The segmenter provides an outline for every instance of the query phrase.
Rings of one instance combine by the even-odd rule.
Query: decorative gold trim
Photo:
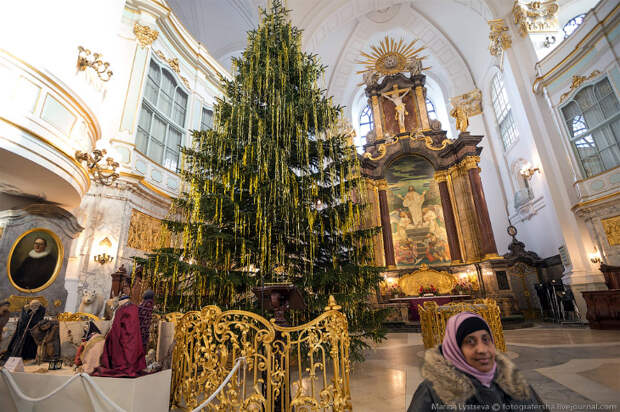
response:
[[[480,157],[476,155],[477,156],[467,156],[458,164],[466,170],[475,169],[479,169],[478,165],[480,161]]]
[[[470,92],[450,98],[450,103],[455,107],[459,106],[463,108],[467,116],[470,117],[483,113],[482,100],[482,93],[480,89],[476,88]]]
[[[29,134],[60,152],[62,154],[73,164],[81,171],[87,182],[87,187],[85,188],[81,187],[86,194],[90,188],[91,184],[91,180],[88,172],[85,167],[81,164],[72,156],[71,156],[62,149],[52,142],[35,132],[11,121],[7,119],[0,115],[0,120]],[[1,136],[0,137],[12,143],[31,151],[32,148],[28,147],[12,141],[5,137]],[[70,175],[73,175],[74,173],[61,167],[61,169]]]
[[[378,140],[383,139],[384,135],[383,136],[383,131],[380,113],[379,102],[378,97],[377,95],[373,95],[371,101],[372,99],[372,107],[373,113],[377,113],[377,118],[375,121],[375,129],[376,139]]]
[[[604,19],[596,24],[589,32],[585,34],[583,39],[580,41],[578,43],[572,51],[546,73],[542,75],[537,77],[534,81],[532,85],[532,91],[535,95],[537,92],[537,86],[539,82],[543,82],[541,86],[546,87],[547,83],[543,81],[553,75],[556,70],[560,67],[575,54],[580,51],[581,47],[598,28],[607,22],[617,10],[620,6],[620,2]],[[583,57],[583,56],[569,66],[563,69],[557,73],[557,77],[561,75],[568,70],[578,63]]]
[[[582,202],[577,203],[571,207],[571,211],[573,211],[573,212],[578,208],[591,205],[600,202],[607,200],[616,196],[620,195],[620,191],[616,191],[616,192],[594,199]]]
[[[441,294],[446,294],[450,293],[456,284],[456,280],[453,275],[445,271],[439,271],[429,267],[427,264],[421,264],[418,269],[413,272],[406,274],[399,278],[398,282],[401,289],[409,296],[418,296],[420,286],[430,286],[431,284],[436,287]]]
[[[533,1],[522,5],[519,1],[515,1],[513,7],[512,11],[515,25],[519,28],[520,36],[524,37],[531,33],[555,32],[559,29],[557,15],[559,8],[557,1],[553,0],[547,1]]]
[[[173,197],[159,189],[145,180],[145,178],[143,178],[138,182],[150,190],[160,195],[169,200],[173,199]]]
[[[35,293],[45,289],[53,283],[58,275],[62,267],[64,256],[64,247],[59,237],[55,233],[48,229],[39,227],[28,230],[18,237],[13,244],[9,252],[7,263],[7,273],[9,281],[14,288],[22,292],[31,293]],[[58,251],[56,266],[52,275],[45,284],[37,288],[31,289],[22,288],[15,283],[12,277],[10,267],[11,269],[11,263],[15,249],[22,239],[29,234],[36,231],[41,231],[50,235],[57,245]]]
[[[101,319],[95,315],[89,313],[77,312],[72,313],[70,312],[62,312],[57,315],[57,321],[82,321],[91,319],[97,321]]]
[[[573,75],[570,87],[568,91],[561,95],[559,102],[561,103],[577,89],[585,82],[594,78],[600,75],[602,73],[598,70],[595,70],[589,74],[591,75],[585,76]]]
[[[159,32],[145,25],[140,25],[137,21],[134,25],[133,31],[139,43],[142,48],[149,46],[158,38]]]
[[[157,50],[156,49],[155,54],[167,63],[172,70],[177,74],[187,88],[187,89],[191,90],[191,88],[188,80],[180,74],[180,64],[178,58],[172,58],[168,59],[161,50]]]
[[[608,242],[610,246],[615,246],[620,245],[620,215],[604,219],[601,219],[601,224],[606,235]]]
[[[24,306],[33,300],[38,300],[43,306],[47,308],[48,304],[47,299],[43,296],[31,296],[33,295],[26,296],[10,295],[8,299],[9,303],[9,308],[10,312],[18,312],[22,310]]]
[[[494,19],[488,21],[489,26],[490,30],[489,38],[490,42],[489,49],[491,55],[497,57],[501,57],[504,51],[510,48],[512,44],[512,40],[508,32],[508,28],[505,23],[503,19]]]
[[[368,72],[377,72],[383,75],[390,75],[402,72],[406,70],[407,63],[412,59],[423,60],[425,57],[419,57],[417,54],[426,48],[423,46],[416,49],[414,47],[417,39],[406,44],[402,38],[398,42],[386,35],[384,39],[380,41],[378,46],[371,45],[372,52],[369,54],[362,51],[361,54],[366,59],[357,62],[365,66],[365,69],[357,72],[358,74]],[[429,69],[424,67],[422,70]]]
[[[0,49],[0,53],[4,53],[8,57],[17,61],[41,77],[47,82],[59,90],[50,89],[69,101],[75,105],[74,109],[78,112],[82,114],[85,119],[87,119],[93,133],[93,141],[97,141],[101,136],[101,131],[95,119],[91,114],[90,111],[85,108],[86,106],[79,102],[77,100],[67,89],[33,66],[18,57],[3,49]]]

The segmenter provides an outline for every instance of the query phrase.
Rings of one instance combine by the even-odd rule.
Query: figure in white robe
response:
[[[400,196],[403,200],[403,205],[408,208],[411,216],[413,225],[416,227],[421,227],[423,224],[422,206],[424,202],[426,191],[421,193],[416,192],[414,186],[409,186],[409,191],[404,197]]]

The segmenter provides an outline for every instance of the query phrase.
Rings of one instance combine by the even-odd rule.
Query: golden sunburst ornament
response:
[[[402,38],[398,42],[387,36],[379,43],[379,46],[371,46],[372,52],[369,54],[362,52],[361,53],[365,60],[358,61],[367,68],[356,73],[375,72],[385,75],[390,75],[402,72],[406,70],[408,60],[414,58],[421,61],[424,57],[417,56],[417,54],[426,48],[424,46],[416,49],[414,45],[417,40],[414,40],[407,44]]]

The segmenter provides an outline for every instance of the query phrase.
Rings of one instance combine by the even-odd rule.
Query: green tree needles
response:
[[[364,184],[357,155],[350,136],[338,125],[341,111],[317,84],[325,70],[315,55],[301,52],[301,30],[292,26],[280,1],[274,0],[270,10],[263,11],[260,26],[248,34],[248,45],[240,58],[233,59],[234,74],[232,80],[222,79],[225,95],[215,104],[213,129],[193,132],[193,147],[184,149],[184,195],[174,201],[171,219],[165,224],[177,239],[178,247],[162,249],[147,259],[147,272],[153,285],[164,297],[162,304],[166,310],[195,310],[207,304],[215,304],[221,307],[259,310],[250,289],[263,282],[288,281],[298,286],[308,307],[304,312],[292,314],[291,323],[299,324],[310,320],[322,312],[330,294],[334,295],[348,317],[352,338],[352,355],[359,358],[363,337],[378,340],[384,335],[380,327],[384,314],[370,307],[369,300],[381,280],[379,269],[372,266],[372,239],[378,229],[364,225]]]

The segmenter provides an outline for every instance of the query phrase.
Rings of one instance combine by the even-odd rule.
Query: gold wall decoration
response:
[[[89,68],[95,71],[95,72],[101,81],[108,82],[113,74],[112,70],[109,70],[110,63],[102,61],[102,54],[98,53],[93,53],[89,50],[81,46],[78,46],[78,52],[77,67],[78,71],[84,71]]]
[[[496,348],[503,352],[506,352],[506,347],[500,315],[500,310],[494,299],[477,299],[472,303],[450,303],[445,305],[439,306],[434,302],[425,302],[423,306],[418,305],[423,340],[425,348],[432,348],[442,343],[445,331],[447,320],[454,315],[466,311],[475,313],[481,316],[489,325]]]
[[[419,269],[413,272],[406,274],[400,278],[398,282],[400,287],[407,296],[416,296],[420,295],[420,287],[429,287],[431,284],[437,288],[440,294],[450,294],[456,283],[454,276],[444,271],[438,271],[428,267],[426,264],[422,264]]]
[[[313,411],[351,411],[352,407],[349,385],[350,362],[349,357],[350,341],[346,316],[340,312],[334,298],[330,297],[327,310],[310,322],[296,327],[281,327],[255,313],[237,310],[221,311],[217,306],[208,306],[199,311],[189,312],[178,321],[175,332],[175,344],[172,362],[173,367],[171,403],[193,409],[207,396],[215,391],[241,356],[246,358],[246,367],[237,370],[230,381],[211,403],[206,406],[207,411],[233,410],[290,411],[296,410]]]
[[[24,296],[12,295],[8,297],[9,305],[9,310],[12,312],[18,312],[22,310],[24,306],[28,304],[33,300],[38,300],[44,307],[48,307],[48,302],[46,298],[42,296]]]
[[[419,141],[423,141],[427,149],[434,151],[439,151],[444,149],[447,145],[452,143],[451,139],[445,138],[439,145],[435,145],[432,138],[423,134],[420,130],[415,133],[410,133],[406,135],[402,135],[393,137],[384,143],[378,145],[377,150],[377,154],[374,156],[368,152],[364,153],[363,157],[370,160],[375,161],[382,159],[387,153],[387,146],[391,146],[397,143],[401,139],[405,139],[409,138],[412,142]]]
[[[586,76],[574,75],[572,78],[570,89],[568,91],[561,95],[560,100],[560,104],[570,95],[577,89],[586,81],[594,78],[600,75],[602,73],[598,70],[595,70],[589,74],[591,75]]]
[[[458,106],[463,108],[467,116],[471,117],[482,113],[483,109],[482,104],[482,95],[481,90],[476,88],[476,89],[464,94],[450,98],[450,102],[454,108]]]
[[[488,23],[490,28],[490,32],[489,37],[490,41],[489,50],[491,55],[500,58],[503,56],[504,51],[511,47],[512,43],[512,40],[508,32],[508,28],[505,23],[503,19],[495,19],[493,20],[489,20]]]
[[[512,11],[515,25],[519,28],[520,35],[524,37],[530,33],[553,32],[559,30],[557,14],[559,9],[558,1],[552,0],[547,1],[534,1],[527,3],[523,3],[515,0]]]
[[[611,247],[612,246],[620,245],[620,215],[600,220],[602,225],[608,241]]]
[[[414,66],[413,62],[419,62],[425,58],[418,55],[426,47],[415,48],[416,39],[407,44],[402,38],[398,42],[386,35],[380,42],[378,46],[372,45],[370,46],[372,50],[370,53],[361,52],[362,57],[366,59],[357,62],[365,66],[364,70],[359,71],[356,73],[379,73],[382,75],[391,75],[405,71],[410,67]],[[420,68],[419,71],[429,69],[427,68]]]
[[[177,73],[184,84],[188,89],[191,89],[189,82],[186,78],[180,75],[180,64],[178,58],[172,58],[168,59],[161,50],[157,50],[156,49],[155,54],[167,63],[174,72]]]
[[[158,37],[158,32],[145,25],[143,26],[136,22],[134,25],[133,31],[141,47],[150,46]]]
[[[164,247],[170,247],[171,243],[171,238],[169,232],[163,230],[161,220],[141,212],[133,208],[128,233],[127,245],[132,248],[146,251],[150,251]]]
[[[3,226],[0,226],[0,239],[1,239],[3,234],[4,228]]]

